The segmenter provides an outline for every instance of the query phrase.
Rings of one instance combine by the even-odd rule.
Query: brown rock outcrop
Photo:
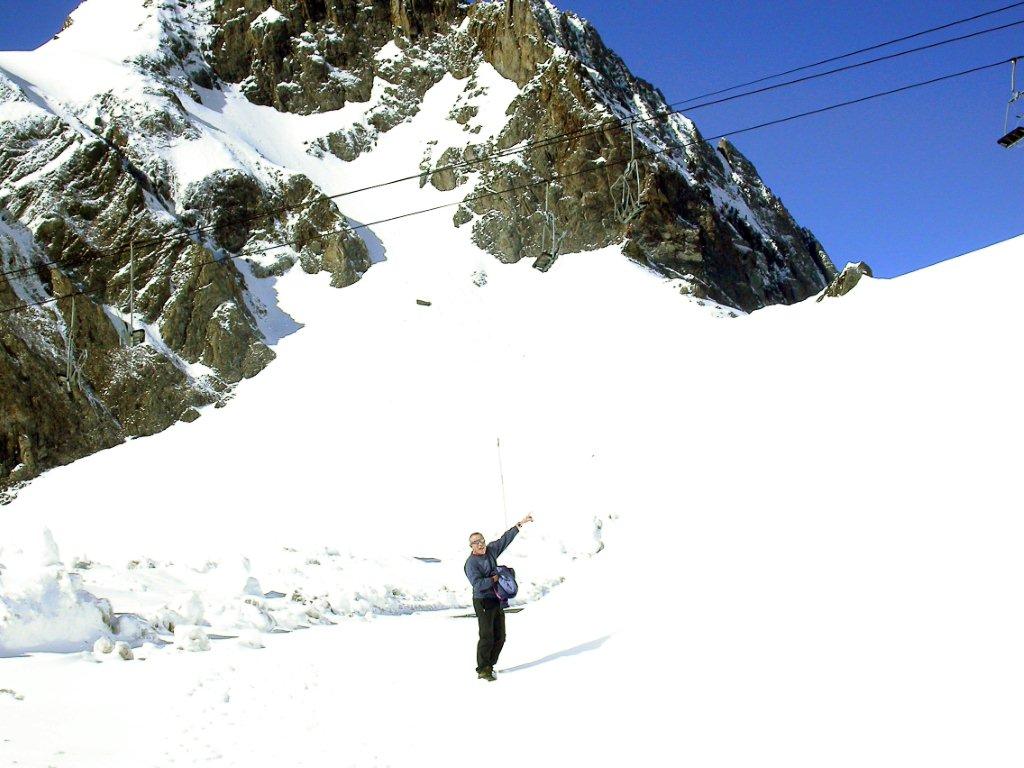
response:
[[[531,257],[539,269],[558,269],[542,212],[547,204],[561,237],[560,253],[584,251],[621,243],[626,257],[686,283],[688,292],[747,310],[815,295],[835,276],[835,269],[812,233],[800,227],[735,146],[725,140],[711,147],[687,118],[669,113],[661,92],[633,75],[587,23],[540,0],[466,4],[453,0],[215,0],[209,7],[161,6],[162,47],[130,64],[150,75],[144,98],[106,92],[75,116],[40,109],[25,119],[0,124],[0,242],[4,270],[26,266],[25,272],[0,279],[0,307],[77,292],[74,329],[70,327],[70,300],[19,315],[0,313],[0,489],[132,436],[152,434],[224,397],[234,383],[260,371],[275,357],[259,330],[260,309],[245,281],[283,272],[298,262],[306,271],[330,271],[333,286],[349,286],[370,268],[369,252],[336,205],[305,177],[265,164],[263,173],[225,169],[184,185],[162,147],[199,138],[202,132],[186,104],[226,81],[237,84],[251,102],[304,115],[377,99],[358,121],[309,142],[308,153],[351,161],[374,148],[380,135],[417,116],[426,93],[449,74],[466,85],[448,116],[466,142],[452,147],[426,142],[419,180],[442,190],[464,189],[468,200],[454,212],[453,226],[470,225],[475,243],[505,263]],[[493,139],[479,122],[488,94],[477,73],[486,63],[520,87]],[[146,345],[125,345],[131,256],[134,252],[136,322],[150,328]],[[69,336],[78,349],[79,372],[69,392],[60,379]],[[239,259],[266,243],[287,243],[292,250],[277,259]],[[0,102],[28,101],[17,85],[0,75]],[[634,123],[634,139],[618,122],[639,112],[651,118]]]

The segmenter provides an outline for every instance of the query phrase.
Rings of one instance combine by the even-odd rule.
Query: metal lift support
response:
[[[640,173],[640,164],[636,158],[634,125],[630,124],[630,159],[625,168],[623,174],[611,187],[615,201],[615,215],[622,223],[627,225],[637,217],[644,207],[641,201],[642,189],[642,183]]]
[[[72,295],[71,319],[68,328],[65,351],[65,374],[59,377],[69,395],[75,386],[81,389],[81,374],[87,355],[87,350],[78,355],[74,342],[74,335],[77,322],[76,299]]]
[[[1011,106],[1016,102],[1024,97],[1024,92],[1017,90],[1015,77],[1016,73],[1016,67],[1018,59],[1014,58],[1011,64],[1011,95],[1007,105],[1004,120],[1004,135],[998,139],[998,144],[1008,149],[1011,148],[1024,141],[1024,125],[1019,125],[1008,131]],[[1017,115],[1015,119],[1020,120],[1021,115]]]
[[[542,272],[547,272],[558,258],[560,245],[565,235],[557,232],[557,224],[554,213],[550,211],[550,195],[551,187],[550,183],[545,186],[545,207],[542,215],[544,222],[544,227],[542,231],[541,255],[535,261],[533,266]],[[550,240],[550,249],[547,245]]]

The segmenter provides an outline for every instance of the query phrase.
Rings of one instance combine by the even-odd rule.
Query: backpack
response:
[[[503,603],[516,596],[518,590],[518,586],[515,577],[515,570],[509,567],[498,565],[496,569],[498,579],[493,588],[496,597]]]

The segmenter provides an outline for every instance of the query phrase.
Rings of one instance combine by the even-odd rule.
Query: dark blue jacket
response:
[[[496,558],[506,549],[519,532],[518,526],[513,526],[499,539],[487,545],[486,553],[482,555],[471,554],[465,564],[465,573],[473,588],[473,599],[484,599],[488,598],[497,599],[493,590],[494,584],[491,578],[496,572],[497,564]]]

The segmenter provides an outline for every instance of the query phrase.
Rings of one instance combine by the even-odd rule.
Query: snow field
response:
[[[324,275],[246,281],[277,311],[276,362],[201,419],[49,472],[0,512],[0,683],[0,756],[23,766],[162,765],[476,765],[497,713],[516,713],[493,764],[884,766],[1015,766],[1024,683],[1020,504],[1015,502],[1022,415],[1015,315],[1022,237],[896,281],[865,280],[850,296],[729,319],[623,259],[616,248],[563,256],[546,276],[524,264],[500,265],[470,244],[468,225],[452,230],[451,209],[377,226],[365,234],[379,260],[357,285],[335,292]],[[332,192],[414,173],[430,140],[437,154],[467,138],[446,116],[465,86],[448,77],[429,92],[418,117],[384,135],[376,149],[352,163],[307,155],[305,143],[353,123],[367,104],[304,119],[249,105],[232,90],[184,102],[203,138],[167,151],[181,183],[226,166],[268,175],[287,167]],[[495,537],[528,511],[537,516],[503,558],[519,573],[527,608],[512,616],[498,684],[482,684],[472,673],[475,626],[464,614],[470,595],[461,570],[471,530]],[[461,198],[410,182],[342,199],[342,210],[356,222],[371,222]],[[483,68],[492,108],[483,136],[498,129],[511,87]],[[44,73],[39,92],[69,103],[95,95]],[[132,644],[133,661],[92,650],[100,637]],[[105,630],[97,600],[108,599],[124,633]],[[0,65],[29,77],[29,58],[4,53]],[[504,503],[498,473],[497,438],[501,437]],[[55,557],[44,526],[65,554]]]
[[[220,755],[226,765],[275,759],[313,765],[329,756],[349,765],[471,764],[473,751],[455,752],[437,734],[461,734],[473,701],[524,713],[523,735],[510,738],[497,763],[510,766],[542,754],[606,765],[679,759],[701,765],[784,764],[1011,765],[1023,669],[1016,650],[1023,636],[1019,615],[1008,609],[1020,580],[1020,514],[1012,505],[1012,436],[1020,425],[1020,409],[1009,396],[1019,382],[1011,360],[987,357],[1003,329],[1011,328],[1011,303],[993,291],[978,300],[970,275],[1012,270],[1023,244],[1017,240],[941,267],[949,282],[924,274],[887,282],[867,281],[846,298],[718,322],[698,314],[684,322],[699,327],[682,360],[662,335],[660,356],[645,338],[620,351],[598,322],[590,350],[645,367],[622,374],[626,381],[590,376],[599,362],[582,353],[562,361],[553,349],[540,358],[551,381],[590,382],[602,395],[556,402],[567,413],[533,413],[546,401],[534,399],[513,421],[505,467],[513,510],[558,484],[554,473],[530,473],[532,448],[553,459],[552,442],[578,458],[566,462],[566,485],[585,496],[589,509],[607,509],[599,555],[554,565],[567,581],[509,620],[509,641],[494,689],[472,675],[473,621],[439,613],[341,623],[334,628],[262,637],[267,648],[257,652],[229,639],[212,641],[210,654],[142,653],[168,677],[218,683],[198,713],[179,686],[140,728],[172,755],[184,734],[202,747],[188,759]],[[429,542],[439,526],[451,540],[437,564],[408,564],[451,569],[451,585],[460,589],[460,536],[475,517],[453,505],[423,521],[400,505],[360,524],[413,528]],[[508,560],[525,578],[545,567],[542,540],[549,528],[583,528],[581,508],[549,509],[510,547]],[[69,658],[8,659],[13,688],[26,696],[19,713],[56,706],[46,697],[49,664],[63,676],[82,674]],[[277,365],[242,387],[231,406],[152,440],[117,448],[119,472],[133,452],[244,409],[247,393],[289,366]],[[957,398],[984,363],[991,397],[973,402],[968,414]],[[83,766],[98,754],[94,736],[61,731]],[[657,328],[658,302],[650,295],[626,313],[644,327]],[[705,406],[669,411],[654,393],[672,392],[671,383]],[[396,539],[361,540],[389,571],[401,560],[390,553]],[[540,422],[585,424],[590,417],[589,441],[542,429]],[[890,360],[896,372],[886,385],[878,384],[874,363]],[[257,739],[273,722],[298,740]],[[237,669],[204,677],[208,656]],[[941,346],[907,327],[949,332]],[[318,327],[312,322],[280,345],[282,352]],[[586,279],[601,271],[601,255],[587,254]],[[14,507],[51,486],[49,478],[30,487]],[[632,266],[609,259],[617,278],[628,282]],[[827,384],[844,380],[850,395],[837,401]],[[425,338],[406,330],[396,336],[417,349]],[[357,296],[382,265],[341,296]],[[498,269],[488,289],[519,268]],[[259,669],[235,664],[264,653]],[[560,338],[557,327],[528,340]],[[427,454],[437,470],[449,456]],[[389,498],[401,492],[392,485],[377,489]],[[632,397],[634,376],[647,397]],[[288,521],[302,527],[301,506]],[[583,297],[607,295],[587,285]],[[683,375],[698,363],[705,376]],[[574,261],[559,264],[564,280]],[[260,576],[262,590],[278,584]]]

